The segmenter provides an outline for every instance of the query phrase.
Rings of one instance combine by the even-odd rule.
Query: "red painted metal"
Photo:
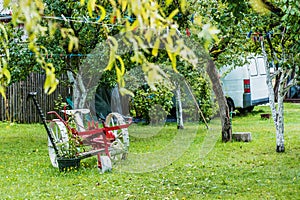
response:
[[[78,156],[84,158],[90,157],[96,155],[97,155],[98,161],[98,167],[101,168],[101,153],[105,153],[106,155],[110,157],[109,148],[113,141],[114,141],[115,137],[112,132],[112,131],[127,128],[132,124],[132,120],[130,119],[129,119],[127,124],[114,126],[111,127],[107,125],[104,121],[102,121],[103,127],[101,128],[98,127],[98,123],[93,122],[93,121],[88,123],[88,129],[85,131],[78,131],[74,128],[73,128],[69,125],[68,121],[64,120],[57,112],[53,111],[49,111],[47,114],[52,115],[50,114],[54,115],[66,126],[67,130],[71,132],[74,137],[79,136],[83,139],[82,143],[84,144],[82,145],[88,145],[92,147],[92,150],[89,152],[85,152]]]

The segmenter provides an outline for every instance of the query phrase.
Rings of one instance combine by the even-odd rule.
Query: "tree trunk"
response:
[[[209,59],[206,70],[209,76],[213,86],[213,90],[216,96],[219,107],[220,116],[221,120],[222,128],[222,140],[223,142],[227,142],[232,140],[232,130],[231,123],[228,106],[224,95],[219,77],[219,75],[216,69],[216,67],[213,61]]]
[[[280,95],[278,95],[278,115],[277,120],[276,137],[276,151],[280,153],[285,151],[284,142],[284,112],[283,99],[284,97]]]
[[[279,152],[283,152],[285,151],[284,144],[284,121],[283,112],[284,114],[283,99],[284,97],[280,95],[282,92],[282,84],[279,84],[277,95],[278,108],[276,110],[275,99],[275,95],[272,83],[272,79],[270,74],[270,70],[267,64],[266,66],[267,78],[267,82],[269,94],[269,102],[273,120],[276,130],[276,151]],[[280,75],[283,76],[283,74]]]
[[[176,112],[177,124],[177,128],[180,129],[184,129],[183,119],[182,110],[181,94],[180,87],[179,83],[176,83]]]
[[[82,76],[78,74],[77,73],[76,80],[74,77],[71,71],[68,71],[68,76],[71,83],[73,83],[73,109],[77,109],[84,108],[85,106],[87,94],[87,91],[84,84],[82,80]]]
[[[275,78],[275,83],[273,88],[274,92],[274,101],[277,102],[278,100],[278,92],[279,88],[280,78],[281,73],[279,73]],[[274,71],[277,71],[278,69],[278,67],[274,68]]]
[[[280,153],[285,151],[284,142],[284,107],[283,102],[285,94],[284,93],[285,82],[284,79],[284,73],[281,73],[278,90],[278,95],[277,99],[278,107],[278,112],[276,120],[277,125],[276,130],[276,151]]]
[[[268,65],[267,55],[265,50],[263,41],[261,41],[261,46],[265,64],[266,72],[267,78],[266,76],[266,81],[268,86],[269,96],[269,101],[270,107],[272,114],[272,116],[276,130],[276,151],[279,152],[283,152],[285,151],[284,142],[284,109],[283,100],[285,95],[284,92],[284,82],[285,84],[284,77],[284,73],[280,73],[278,86],[277,97],[276,99],[278,104],[278,108],[276,110],[275,99],[275,94],[272,82],[272,78],[270,72],[269,63]]]

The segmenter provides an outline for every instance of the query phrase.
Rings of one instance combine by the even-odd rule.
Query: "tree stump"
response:
[[[269,119],[270,118],[270,114],[268,113],[263,113],[265,114],[261,114],[261,119]]]
[[[236,132],[235,134],[234,132],[232,136],[235,141],[250,142],[252,140],[251,135],[251,133],[249,132]]]

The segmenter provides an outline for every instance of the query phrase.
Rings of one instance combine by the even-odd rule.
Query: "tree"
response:
[[[266,70],[267,74],[267,82],[269,90],[270,106],[274,123],[276,130],[276,152],[285,152],[284,139],[284,106],[283,101],[290,87],[296,84],[299,73],[299,51],[300,53],[299,18],[300,14],[299,7],[300,6],[299,1],[273,1],[271,2],[263,0],[265,1],[259,1],[260,6],[256,7],[252,5],[255,10],[261,14],[255,15],[255,17],[260,21],[259,25],[254,26],[258,35],[254,36],[259,38],[258,42],[253,44],[257,49],[262,52],[266,59],[265,60],[267,66]],[[275,70],[273,76],[270,72],[271,65]],[[272,82],[274,77],[276,79],[275,90]],[[275,100],[277,100],[278,105],[275,104]]]
[[[143,71],[147,75],[150,88],[159,80],[165,78],[165,74],[156,63],[149,61],[147,54],[152,54],[155,58],[158,54],[158,50],[162,48],[166,51],[171,63],[173,70],[176,71],[177,61],[178,57],[189,62],[196,68],[198,61],[193,51],[185,45],[184,40],[177,34],[178,28],[182,31],[186,26],[185,24],[189,18],[189,12],[187,12],[187,3],[185,0],[175,1],[155,1],[143,0],[138,2],[124,0],[116,2],[114,1],[104,1],[97,5],[95,0],[81,1],[80,6],[86,5],[89,16],[99,16],[98,21],[105,20],[107,10],[109,13],[109,20],[122,26],[118,29],[120,40],[115,39],[113,32],[107,31],[103,31],[110,48],[110,55],[106,70],[110,70],[115,69],[117,80],[122,92],[128,92],[125,88],[125,83],[123,77],[126,71],[122,56],[118,53],[119,41],[121,40],[132,48],[133,56],[131,56],[131,61],[142,66]],[[37,61],[46,72],[47,77],[45,83],[44,89],[50,93],[54,90],[58,82],[55,76],[55,69],[51,63],[47,63],[41,52],[46,49],[36,44],[38,36],[43,35],[47,32],[51,38],[55,33],[54,28],[60,27],[55,23],[48,23],[48,26],[40,26],[45,7],[41,1],[35,1],[27,0],[19,3],[21,9],[14,8],[13,15],[13,22],[16,26],[17,20],[21,20],[24,24],[29,37],[29,48],[35,55]],[[199,33],[198,38],[206,51],[209,47],[211,40],[217,40],[216,36],[217,32],[215,28],[208,23],[202,20],[201,16],[195,16],[195,23]],[[60,28],[60,33],[62,37],[68,39],[68,51],[72,51],[78,49],[78,34],[72,28]],[[230,140],[230,128],[228,111],[224,98],[219,98],[225,106],[221,116],[228,119],[222,121],[222,126],[225,127],[222,137],[224,141]],[[9,6],[9,1],[7,1],[5,6]],[[178,16],[181,20],[174,20]],[[173,9],[173,5],[179,8]],[[31,10],[30,16],[27,10]]]
[[[213,86],[213,90],[216,96],[217,101],[219,105],[219,110],[222,128],[222,141],[227,142],[232,140],[232,132],[230,115],[226,99],[222,90],[222,87],[219,78],[218,67],[225,65],[231,64],[230,62],[237,64],[241,64],[241,59],[244,53],[243,51],[244,47],[243,46],[244,42],[240,35],[243,31],[244,23],[241,19],[244,17],[240,12],[245,6],[238,2],[234,2],[214,0],[215,1],[206,1],[196,2],[190,10],[191,21],[189,24],[189,28],[191,33],[191,37],[194,37],[196,42],[208,49],[209,49],[208,54],[206,71],[209,76]],[[194,16],[205,16],[204,22],[206,20],[211,22],[213,26],[207,26],[201,33],[199,30],[199,24],[195,23],[197,20]],[[216,31],[215,26],[220,32],[220,39],[214,38],[210,38],[212,34],[206,34],[204,33]],[[213,41],[212,45],[207,41]],[[235,23],[235,28],[231,26]],[[240,57],[236,56],[237,54],[242,56]],[[204,41],[203,37],[207,38]]]
[[[38,0],[34,1],[30,0],[18,1],[10,1],[8,0],[3,2],[4,9],[11,8],[12,12],[11,19],[11,24],[13,28],[9,25],[7,26],[1,25],[2,33],[0,38],[4,47],[0,50],[4,52],[6,56],[1,58],[0,75],[1,80],[0,83],[0,91],[1,95],[5,97],[5,87],[10,83],[11,77],[11,71],[15,68],[8,69],[7,63],[10,64],[11,58],[10,46],[8,45],[8,41],[18,42],[14,40],[20,37],[19,32],[17,29],[20,24],[23,28],[24,32],[26,32],[27,38],[27,43],[28,51],[24,53],[29,53],[33,56],[38,66],[38,69],[42,69],[45,71],[46,77],[44,88],[46,92],[51,93],[55,90],[58,83],[58,81],[55,76],[55,68],[51,62],[47,62],[46,59],[48,54],[48,50],[43,46],[38,43],[39,38],[48,34],[50,38],[54,36],[56,28],[57,28],[56,23],[50,23],[46,25],[48,26],[43,26],[42,21],[45,7],[42,1]],[[68,38],[70,42],[69,48],[78,47],[76,38],[73,33],[71,29],[61,28],[60,31],[63,37]],[[36,70],[36,68],[31,66],[32,67],[26,68],[30,71]],[[25,48],[16,48],[20,51],[25,50]],[[8,34],[7,32],[8,28],[13,31]],[[23,70],[25,72],[28,70]]]
[[[62,2],[58,1],[53,2],[45,0],[44,7],[40,8],[44,11],[44,18],[40,19],[42,26],[47,27],[54,23],[53,27],[61,28],[63,31],[46,32],[41,36],[37,38],[37,43],[42,44],[47,51],[40,55],[47,57],[46,62],[50,62],[53,67],[49,72],[55,71],[55,74],[63,73],[67,70],[72,78],[72,82],[74,85],[74,103],[75,107],[81,107],[85,104],[88,93],[91,89],[89,84],[97,85],[94,82],[83,80],[83,76],[94,77],[100,74],[106,74],[93,67],[98,65],[100,63],[95,63],[95,59],[86,59],[85,65],[89,65],[90,70],[84,72],[90,74],[88,75],[84,74],[79,70],[82,63],[81,57],[87,57],[91,49],[95,49],[97,43],[103,41],[104,47],[108,47],[108,43],[104,42],[107,37],[112,36],[120,31],[117,18],[113,18],[116,22],[116,28],[108,31],[104,28],[103,24],[96,23],[93,18],[87,19],[86,18],[83,24],[81,16],[87,16],[92,9],[93,11],[93,6],[98,8],[99,6],[93,3],[81,4],[79,2],[69,1]],[[22,56],[17,56],[11,61],[12,65],[10,67],[11,74],[15,81],[26,76],[30,71],[36,70],[40,70],[39,65],[34,62],[34,57],[35,53],[23,47],[18,49],[14,48],[19,45],[11,45],[10,50],[15,52],[14,55],[23,55],[30,58],[26,60],[20,59]],[[102,2],[101,6],[106,8],[108,10],[112,9],[108,2]],[[105,56],[105,51],[109,52],[109,48],[102,48],[96,53],[101,53]],[[73,41],[65,39],[67,33],[71,34],[70,38],[73,39],[72,35],[78,39]],[[125,58],[123,54],[121,61],[127,63],[130,58]],[[174,15],[172,8],[167,10],[171,11],[166,14],[169,15]],[[101,21],[105,23],[112,20],[108,18]],[[149,44],[149,50],[154,49],[150,42]],[[154,42],[163,43],[163,39],[161,40],[156,40]],[[16,44],[17,44],[12,35],[11,40]],[[69,47],[73,45],[78,47],[75,49]],[[62,54],[66,59],[61,59]],[[161,55],[157,60],[161,61]],[[163,55],[168,57],[169,53]],[[102,15],[102,11],[97,13]],[[156,57],[152,55],[146,57]],[[140,37],[137,33],[136,38]],[[50,77],[54,78],[53,73]],[[117,81],[115,78],[112,83]],[[64,37],[60,37],[61,33]],[[93,36],[97,34],[97,38]],[[187,53],[189,49],[185,49]],[[51,61],[48,60],[51,56]],[[20,67],[20,62],[23,65]],[[153,73],[154,70],[149,70]],[[53,35],[51,40],[51,34]],[[75,45],[75,42],[79,43]]]
[[[284,152],[284,115],[283,100],[289,88],[297,82],[297,76],[299,73],[299,54],[300,50],[299,39],[299,1],[276,1],[256,0],[248,1],[223,0],[218,2],[218,9],[213,12],[212,17],[217,23],[217,27],[221,32],[221,41],[212,48],[210,52],[215,61],[223,64],[226,56],[228,60],[228,50],[231,55],[237,55],[238,52],[242,53],[253,52],[257,54],[264,54],[267,64],[268,81],[270,104],[273,119],[276,129],[276,152]],[[275,69],[275,73],[271,76],[270,69],[272,65]],[[276,83],[273,87],[272,80],[276,78]],[[277,108],[275,104],[276,98],[278,103]],[[247,43],[245,37],[249,38]]]
[[[97,22],[95,18],[83,17],[88,16],[92,11],[90,5],[81,4],[77,1],[51,1],[45,0],[46,5],[45,8],[45,16],[61,16],[63,17],[50,19],[46,20],[45,23],[53,23],[53,19],[57,23],[59,27],[63,27],[73,31],[74,36],[77,38],[78,48],[74,49],[70,49],[70,42],[72,41],[55,40],[55,46],[63,48],[68,55],[65,60],[66,65],[63,69],[63,72],[68,74],[69,78],[73,85],[73,104],[74,108],[82,108],[89,105],[86,105],[88,96],[91,90],[95,90],[99,82],[97,75],[102,74],[103,70],[99,69],[99,62],[95,62],[95,58],[90,59],[90,55],[92,57],[96,56],[93,52],[99,43],[103,42],[106,38],[106,33],[103,25]],[[109,52],[109,48],[102,48],[97,55],[105,50]],[[101,19],[105,11],[98,12],[94,12],[98,15],[101,14]],[[81,65],[86,65],[86,70],[81,70]],[[102,19],[101,23],[107,23],[108,19]],[[103,2],[105,7],[108,3]],[[111,82],[116,82],[114,78]],[[87,77],[91,79],[87,81]],[[46,46],[53,46],[53,44]],[[92,60],[94,62],[88,63]],[[55,33],[59,35],[59,32]]]
[[[183,117],[182,104],[181,97],[180,84],[176,84],[175,90],[176,104],[176,111],[177,127],[179,129],[184,129]]]

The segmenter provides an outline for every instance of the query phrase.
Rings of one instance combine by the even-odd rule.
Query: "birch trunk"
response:
[[[86,89],[82,79],[82,76],[79,74],[77,74],[76,79],[74,77],[72,73],[73,72],[68,71],[68,75],[70,82],[73,82],[73,109],[85,108],[85,105],[87,96],[87,92],[88,90]]]
[[[277,99],[278,107],[276,110],[275,99],[275,95],[273,86],[272,82],[272,78],[270,72],[270,68],[268,63],[266,51],[265,50],[263,41],[261,41],[261,45],[262,51],[264,58],[266,72],[267,76],[266,81],[268,86],[269,98],[270,109],[271,109],[273,121],[276,129],[276,151],[279,152],[283,152],[285,151],[284,142],[284,108],[283,104],[284,94],[284,73],[280,73],[280,79],[278,88]]]
[[[180,129],[184,129],[183,119],[182,108],[181,95],[180,86],[177,82],[176,87],[176,112],[177,124],[177,128]]]
[[[284,97],[285,96],[284,93],[285,81],[283,80],[284,74],[283,72],[280,77],[280,81],[279,84],[277,101],[278,103],[278,112],[277,117],[276,138],[276,151],[279,152],[283,152],[285,151],[284,142],[284,107],[283,103]]]

